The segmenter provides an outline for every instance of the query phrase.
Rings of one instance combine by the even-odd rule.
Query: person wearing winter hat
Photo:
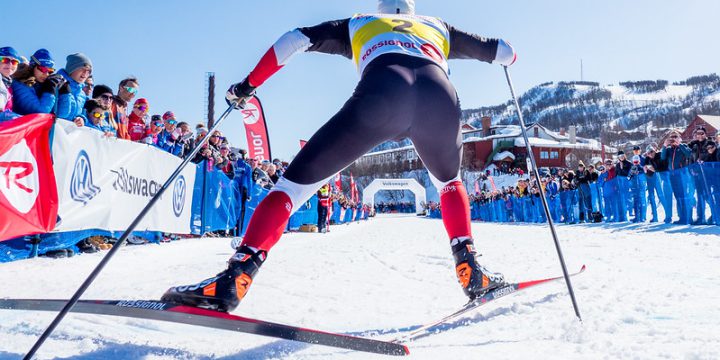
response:
[[[18,116],[12,112],[13,106],[13,92],[11,87],[12,83],[12,79],[11,77],[17,70],[20,59],[19,53],[13,47],[0,47],[0,73],[1,77],[0,86],[0,120],[7,120]]]
[[[47,49],[39,49],[31,56],[29,64],[21,64],[16,72],[13,76],[13,81],[12,88],[14,97],[13,106],[13,111],[18,114],[23,115],[35,113],[50,113],[56,104],[58,88],[66,82],[60,74],[54,74],[54,70],[55,62]]]
[[[142,141],[146,137],[147,121],[149,109],[150,108],[147,99],[143,98],[138,98],[135,102],[128,120],[128,131],[131,141]]]
[[[164,122],[164,129],[158,134],[156,143],[158,147],[174,155],[179,157],[184,147],[178,142],[181,132],[177,127],[177,121],[172,111],[168,111],[163,114],[162,118]]]
[[[85,120],[85,126],[101,132],[107,137],[116,137],[116,129],[108,120],[108,115],[109,113],[99,101],[94,99],[89,99],[85,104],[84,108],[85,110],[84,116]]]
[[[67,56],[65,68],[60,70],[59,72],[67,82],[59,88],[59,96],[57,110],[57,117],[74,121],[79,126],[83,126],[83,118],[79,115],[83,114],[84,104],[88,97],[83,90],[86,81],[91,74],[93,69],[91,60],[84,53],[76,53]]]
[[[241,107],[254,96],[255,90],[286,64],[294,54],[308,51],[340,55],[353,59],[361,78],[352,96],[334,116],[303,147],[273,189],[256,208],[243,239],[224,272],[195,286],[181,286],[172,288],[165,293],[162,300],[228,311],[234,309],[245,294],[268,253],[280,239],[291,215],[303,205],[329,178],[378,144],[403,134],[410,137],[429,172],[431,180],[440,193],[443,224],[448,235],[447,244],[453,254],[457,278],[465,295],[472,299],[504,284],[503,275],[489,271],[479,263],[472,236],[468,195],[459,175],[461,160],[460,112],[457,94],[448,76],[448,59],[471,59],[508,66],[515,61],[515,52],[507,42],[464,32],[435,17],[414,15],[414,0],[381,0],[376,14],[357,14],[345,19],[325,22],[315,26],[298,28],[284,34],[266,53],[245,79],[231,86],[226,93],[226,102],[235,107]]]
[[[100,84],[101,85],[94,86],[91,98],[97,101],[101,105],[103,109],[106,113],[106,120],[114,130],[116,137],[119,126],[116,121],[112,110],[112,106],[114,101],[114,96],[110,87],[106,85]]]
[[[628,177],[630,194],[631,196],[630,202],[632,205],[632,211],[635,216],[630,220],[633,222],[644,222],[646,218],[647,203],[646,192],[645,178],[643,175],[643,168],[641,164],[641,160],[639,155],[633,155],[632,160],[632,165],[630,169]]]

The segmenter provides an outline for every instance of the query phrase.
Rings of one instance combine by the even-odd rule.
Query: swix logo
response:
[[[76,201],[81,202],[85,205],[101,192],[101,188],[93,184],[93,175],[90,160],[88,154],[83,150],[81,150],[75,162],[70,182],[70,194],[72,199]]]
[[[180,217],[182,213],[185,204],[186,184],[184,177],[180,175],[175,182],[173,194],[173,210],[176,217]]]
[[[243,117],[244,123],[248,125],[252,125],[256,123],[259,119],[259,110],[252,102],[247,102],[245,108],[240,111]]]
[[[37,162],[25,139],[23,139],[12,147],[5,153],[0,156],[0,191],[10,204],[19,212],[24,214],[28,213],[35,203],[38,196],[39,188],[39,177],[37,171]]]

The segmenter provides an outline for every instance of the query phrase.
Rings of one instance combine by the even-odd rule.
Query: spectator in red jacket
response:
[[[146,118],[149,111],[149,102],[144,98],[138,98],[135,102],[133,109],[129,117],[128,126],[128,132],[132,141],[141,141],[145,138],[147,126]]]

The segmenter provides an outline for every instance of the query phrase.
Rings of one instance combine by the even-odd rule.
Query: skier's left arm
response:
[[[511,65],[516,61],[517,55],[514,49],[509,43],[502,39],[487,38],[462,31],[448,24],[445,24],[449,31],[450,35],[450,46],[449,59],[474,59],[485,62],[507,66]]]
[[[296,54],[301,52],[310,51],[341,55],[348,58],[352,58],[349,36],[349,19],[344,19],[325,22],[315,26],[298,28],[283,34],[264,55],[255,67],[245,79],[239,83],[231,86],[226,95],[227,103],[236,102],[241,106],[254,95],[256,88],[260,86],[287,63]]]

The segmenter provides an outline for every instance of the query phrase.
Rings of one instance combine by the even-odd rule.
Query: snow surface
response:
[[[588,271],[572,280],[584,322],[577,321],[563,281],[499,299],[458,321],[439,327],[437,333],[409,343],[412,359],[720,359],[720,270],[720,227],[693,227],[650,224],[558,225],[558,232],[570,272],[587,263]],[[456,281],[451,256],[441,221],[411,216],[383,215],[366,222],[334,226],[329,234],[289,233],[273,250],[247,296],[235,314],[277,322],[388,339],[454,311],[466,301]],[[69,314],[40,351],[37,358],[112,359],[371,359],[387,357],[250,335],[169,323],[106,316]],[[130,246],[118,253],[83,298],[157,299],[168,286],[194,282],[219,272],[232,251],[226,238],[186,239],[160,245]],[[516,281],[561,274],[548,226],[472,223],[482,261],[490,270],[503,272],[509,280]],[[40,258],[0,264],[0,297],[23,298],[68,298],[106,252],[58,260]],[[0,310],[0,359],[16,359],[26,352],[51,320],[55,313]]]

